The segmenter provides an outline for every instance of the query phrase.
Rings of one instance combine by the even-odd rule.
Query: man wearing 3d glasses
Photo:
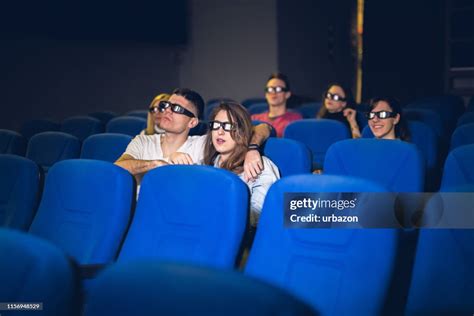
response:
[[[265,96],[269,107],[269,111],[261,114],[255,114],[251,116],[252,120],[257,120],[269,123],[274,127],[278,137],[282,137],[284,130],[289,123],[303,118],[300,113],[287,111],[287,107],[286,104],[291,95],[289,81],[285,74],[278,73],[270,75],[265,88]]]
[[[160,127],[166,132],[162,134],[136,136],[127,147],[125,153],[114,163],[127,170],[136,177],[139,184],[144,173],[157,167],[169,164],[202,164],[205,136],[188,136],[190,129],[196,126],[199,122],[198,116],[204,111],[204,101],[198,93],[190,89],[181,88],[174,90],[168,101],[161,101],[158,106],[158,110],[162,113]],[[257,178],[263,169],[262,159],[258,150],[248,150],[244,165],[245,178],[248,180]],[[253,147],[248,149],[256,149],[269,137],[270,129],[265,123],[255,127],[251,143]]]

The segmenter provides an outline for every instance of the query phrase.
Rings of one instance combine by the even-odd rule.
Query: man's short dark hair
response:
[[[272,73],[269,77],[267,81],[267,82],[273,79],[277,79],[282,80],[285,84],[287,91],[291,91],[290,86],[289,80],[287,76],[286,75],[282,73],[276,72],[277,73]]]
[[[202,118],[204,110],[204,103],[203,99],[200,94],[190,89],[186,88],[176,88],[172,93],[183,97],[190,102],[195,106],[197,111],[197,115],[199,119],[203,119]]]

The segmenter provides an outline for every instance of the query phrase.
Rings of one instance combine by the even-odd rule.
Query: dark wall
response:
[[[403,102],[408,102],[415,98],[428,95],[438,95],[443,93],[445,28],[444,21],[444,0],[406,0],[388,1],[368,0],[365,4],[364,33],[364,56],[363,95],[364,99],[383,94],[387,94],[397,97]]]
[[[278,58],[279,70],[287,74],[293,87],[293,92],[301,95],[305,95],[320,99],[322,91],[332,81],[343,81],[352,87],[355,74],[355,67],[353,53],[351,45],[351,21],[355,8],[356,1],[348,0],[321,1],[307,0],[299,0],[293,1],[277,0],[278,34]]]
[[[57,41],[41,39],[3,41],[0,56],[0,101],[1,110],[0,128],[17,129],[27,120],[35,118],[50,118],[59,122],[67,117],[102,110],[110,110],[120,113],[136,109],[146,109],[153,97],[159,93],[172,91],[179,83],[176,55],[177,49],[173,47],[165,47],[150,43],[99,41]]]

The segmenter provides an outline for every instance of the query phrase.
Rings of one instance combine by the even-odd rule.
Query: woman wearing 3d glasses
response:
[[[243,168],[244,161],[247,151],[252,150],[257,150],[258,146],[250,144],[250,140],[252,135],[252,123],[249,115],[245,108],[239,104],[235,103],[222,103],[215,108],[210,117],[209,128],[205,141],[204,158],[204,164],[209,165],[228,170],[235,173],[244,181]],[[278,169],[272,161],[266,157],[262,156],[264,168],[259,177],[254,182],[246,182],[251,192],[251,202],[250,223],[252,227],[256,227],[261,211],[265,196],[269,188],[279,177],[279,173]]]
[[[149,107],[147,118],[147,125],[145,129],[139,135],[147,135],[160,134],[166,132],[160,128],[159,125],[161,118],[161,113],[159,110],[159,105],[160,101],[168,101],[171,95],[163,93],[156,96],[152,101]]]
[[[389,97],[378,97],[371,100],[370,105],[370,112],[367,112],[368,124],[375,138],[384,139],[398,139],[406,141],[409,141],[410,137],[408,130],[404,121],[401,116],[401,107],[399,103],[395,98]]]
[[[317,114],[316,118],[332,119],[344,123],[350,130],[353,138],[359,138],[361,135],[359,127],[356,120],[356,111],[354,108],[355,103],[350,89],[338,83],[334,83],[329,85],[323,94],[323,99],[322,101],[323,105]]]

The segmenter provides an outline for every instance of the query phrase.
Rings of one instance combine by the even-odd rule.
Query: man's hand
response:
[[[194,163],[190,155],[185,153],[180,152],[176,152],[172,154],[171,154],[169,158],[169,160],[170,164],[174,164],[191,165]]]
[[[260,175],[264,168],[262,159],[260,153],[256,150],[249,150],[246,155],[245,157],[244,166],[244,177],[245,181],[255,180],[255,179]]]

